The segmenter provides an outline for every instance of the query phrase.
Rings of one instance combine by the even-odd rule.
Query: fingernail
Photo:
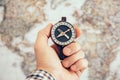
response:
[[[66,62],[65,65],[66,68],[70,67],[69,66],[69,62]]]

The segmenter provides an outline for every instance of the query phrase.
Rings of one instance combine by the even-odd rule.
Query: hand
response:
[[[84,53],[81,49],[79,44],[75,42],[68,45],[69,46],[64,47],[63,51],[64,55],[68,56],[68,57],[61,61],[58,56],[58,49],[56,45],[55,44],[51,46],[48,45],[48,40],[50,36],[50,32],[52,27],[52,24],[49,24],[47,27],[39,31],[36,41],[34,46],[36,59],[37,65],[37,69],[42,69],[49,72],[49,73],[53,75],[53,77],[57,80],[79,80],[79,79],[81,75],[84,70],[85,69],[86,69],[88,65],[88,61],[84,58]],[[80,29],[77,27],[75,27],[76,34],[77,36],[75,37],[79,37],[80,35]]]

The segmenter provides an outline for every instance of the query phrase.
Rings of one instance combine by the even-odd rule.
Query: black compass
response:
[[[68,22],[66,22],[66,17],[62,17],[61,21],[60,21],[54,25],[53,26],[52,30],[51,31],[51,37],[54,43],[58,45],[58,46],[61,50],[60,51],[62,51],[63,46],[64,47],[74,41],[76,35],[75,32],[74,27]],[[62,59],[62,61],[65,57],[62,53],[62,52],[60,54],[60,59]]]

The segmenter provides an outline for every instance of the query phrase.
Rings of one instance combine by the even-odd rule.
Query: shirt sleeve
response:
[[[38,70],[34,72],[27,76],[26,80],[55,80],[52,75],[47,72],[47,71],[42,70]]]

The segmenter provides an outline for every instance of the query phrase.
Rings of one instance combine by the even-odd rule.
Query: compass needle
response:
[[[61,32],[57,37],[57,38],[63,36],[63,34]]]
[[[65,34],[64,35],[68,40],[69,38],[69,36]]]
[[[60,33],[64,31],[60,30],[62,29],[58,29],[58,30]]]
[[[65,33],[66,33],[70,31],[70,29],[69,29],[64,32]]]

